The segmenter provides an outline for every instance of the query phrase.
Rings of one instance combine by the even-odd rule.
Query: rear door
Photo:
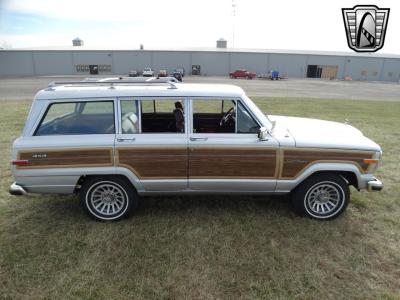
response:
[[[190,103],[190,113],[192,121],[190,125],[189,142],[189,188],[193,190],[214,191],[260,192],[274,191],[276,184],[278,142],[272,137],[266,141],[259,141],[258,136],[260,125],[250,112],[239,99],[223,99],[219,98],[209,99],[191,98]]]
[[[188,167],[187,146],[186,101],[184,98],[174,98],[148,97],[140,98],[128,97],[119,99],[119,107],[120,123],[118,127],[116,143],[116,164],[129,169],[139,178],[143,186],[146,191],[179,191],[187,189],[187,175]],[[184,117],[184,127],[180,131],[177,127],[174,111],[175,105],[182,106],[181,112]]]

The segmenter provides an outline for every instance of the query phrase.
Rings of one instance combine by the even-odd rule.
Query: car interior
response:
[[[232,100],[195,100],[193,108],[193,131],[196,133],[235,133],[236,128],[236,101]]]
[[[87,134],[111,134],[115,133],[113,102],[78,102],[80,103],[66,103],[54,104],[50,106],[35,135],[64,135]],[[213,103],[199,104],[198,110],[194,106],[193,123],[193,129],[194,133],[255,133],[260,129],[258,125],[239,102],[239,104],[232,100],[218,100]],[[173,111],[174,108],[172,99],[167,101],[159,100],[161,107],[156,108],[156,103],[152,101],[147,101],[146,105],[153,109],[142,109],[141,119],[142,133],[177,133],[182,132],[176,127],[177,122],[176,117]],[[139,133],[139,120],[136,113],[132,111],[137,109],[130,109],[122,114],[121,122],[122,132],[126,134]],[[63,104],[69,105],[66,110],[55,106]],[[90,109],[86,109],[88,104],[94,107]],[[104,103],[108,103],[110,107],[104,107]],[[210,109],[209,105],[214,106],[214,109]],[[201,101],[199,100],[196,105]]]
[[[236,116],[235,103],[234,100],[229,110],[224,113],[223,100],[218,101],[219,112],[204,112],[202,111],[193,113],[193,122],[194,132],[199,133],[235,133]],[[153,103],[155,109],[151,112],[143,111],[141,116],[142,124],[142,132],[146,133],[174,132],[180,132],[177,128],[174,113],[172,112],[174,107],[170,103],[170,108],[171,112],[165,112],[166,108],[160,113],[156,108],[157,104]]]
[[[171,113],[165,112],[142,113],[141,117],[142,125],[142,133],[153,133],[174,132],[178,132],[175,123],[175,118],[171,108]]]
[[[109,111],[101,111],[101,108],[96,111],[86,111],[84,107],[88,104],[84,102],[77,103],[68,103],[52,104],[46,113],[45,116],[35,134],[36,136],[45,135],[65,135],[88,134],[110,134],[115,133],[113,102],[107,102]],[[64,104],[68,104],[72,111],[63,111],[63,108],[68,108],[62,105]],[[92,103],[93,106],[100,104],[96,103]]]
[[[236,116],[235,109],[232,107],[228,112],[214,113],[193,113],[193,129],[195,133],[235,133]]]

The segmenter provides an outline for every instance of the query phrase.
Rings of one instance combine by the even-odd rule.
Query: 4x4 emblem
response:
[[[343,8],[342,11],[347,37],[348,46],[356,52],[375,52],[383,47],[390,9],[388,8],[379,8],[374,5],[358,5],[351,8]]]

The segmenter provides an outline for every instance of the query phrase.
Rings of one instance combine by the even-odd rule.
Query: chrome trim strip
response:
[[[172,191],[167,191],[163,190],[157,191],[138,191],[139,195],[141,196],[164,195],[182,195],[186,194],[197,195],[211,195],[209,194],[216,195],[281,195],[290,193],[290,191],[255,191],[249,190],[243,191],[221,190],[194,190],[186,189],[188,190]]]

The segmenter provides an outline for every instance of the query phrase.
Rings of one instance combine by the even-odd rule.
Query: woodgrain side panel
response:
[[[100,166],[109,166],[113,165],[113,151],[111,148],[103,149],[93,148],[95,149],[67,149],[61,150],[41,149],[18,152],[19,159],[24,160],[28,160],[28,165],[17,166],[18,169],[43,168],[68,167]]]
[[[183,148],[119,148],[116,150],[117,154],[117,165],[124,166],[131,170],[141,179],[183,179],[187,178],[188,163],[187,154],[187,147]]]
[[[241,149],[229,148],[192,148],[189,152],[189,178],[203,179],[212,178],[242,179],[261,178],[259,179],[275,178],[277,165],[276,161],[277,155],[277,149],[256,148]]]
[[[297,176],[307,167],[312,164],[320,161],[329,162],[349,162],[355,164],[359,168],[361,172],[365,172],[368,168],[368,165],[363,162],[363,159],[372,158],[373,153],[369,152],[338,151],[305,150],[284,150],[283,155],[283,162],[282,169],[280,177],[285,178],[293,178]]]

